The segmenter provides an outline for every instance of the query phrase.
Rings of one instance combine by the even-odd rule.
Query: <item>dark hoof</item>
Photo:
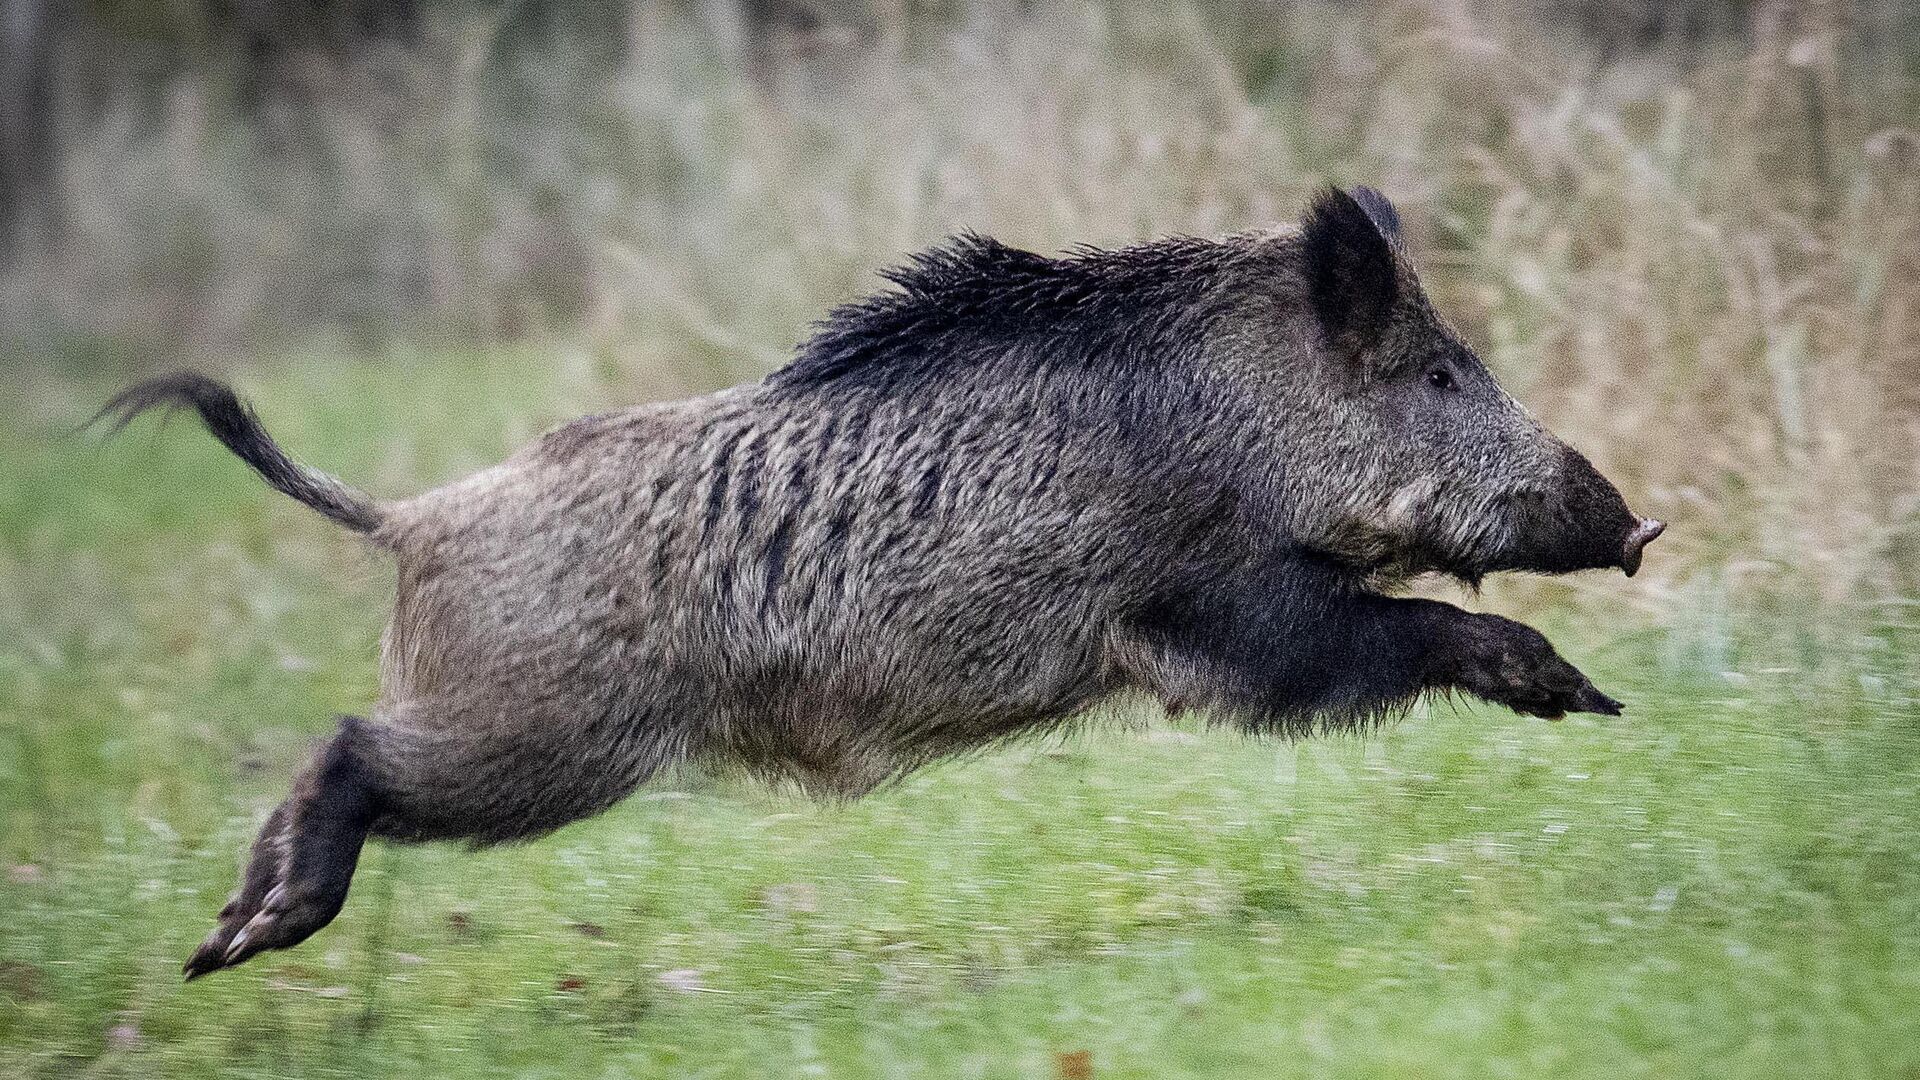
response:
[[[255,842],[242,887],[220,913],[219,924],[182,967],[188,980],[239,964],[262,951],[295,946],[331,922],[343,906],[373,812],[369,789],[348,745],[359,729],[356,718],[342,717],[340,731],[297,784],[295,794],[272,814]]]
[[[1543,635],[1522,624],[1496,616],[1478,616],[1471,625],[1473,633],[1466,638],[1463,658],[1455,683],[1474,694],[1525,715],[1558,720],[1571,711],[1613,716],[1621,715],[1621,703],[1598,690],[1584,674],[1560,657]]]
[[[346,889],[299,889],[283,881],[275,884],[254,908],[236,902],[222,910],[220,926],[208,936],[182,967],[188,981],[227,967],[237,966],[260,952],[296,946],[331,922],[344,904]]]
[[[1622,703],[1599,691],[1589,681],[1578,690],[1569,706],[1568,711],[1588,713],[1610,716],[1619,716],[1622,712]]]

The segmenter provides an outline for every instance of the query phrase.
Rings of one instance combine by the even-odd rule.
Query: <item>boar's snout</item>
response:
[[[1629,578],[1639,570],[1645,547],[1664,532],[1665,523],[1633,513],[1616,487],[1596,470],[1589,461],[1570,447],[1565,447],[1562,467],[1570,530],[1578,539],[1570,545],[1577,550],[1562,553],[1574,556],[1557,569],[1619,567]]]
[[[1644,548],[1661,535],[1665,528],[1665,524],[1659,520],[1648,518],[1641,518],[1625,539],[1620,564],[1626,575],[1631,578],[1640,567]]]
[[[1640,567],[1645,547],[1664,531],[1664,523],[1632,513],[1619,491],[1582,455],[1561,443],[1551,483],[1538,501],[1522,500],[1514,505],[1518,511],[1512,552],[1497,568],[1558,574],[1588,569],[1619,568],[1631,577]]]

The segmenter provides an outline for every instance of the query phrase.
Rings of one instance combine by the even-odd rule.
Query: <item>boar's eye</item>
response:
[[[1429,385],[1438,390],[1446,391],[1456,389],[1456,383],[1451,373],[1443,368],[1436,368],[1426,373],[1426,380]]]

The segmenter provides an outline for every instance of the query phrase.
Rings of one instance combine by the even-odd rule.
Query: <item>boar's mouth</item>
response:
[[[1573,482],[1557,491],[1530,489],[1475,499],[1437,482],[1410,485],[1399,493],[1386,513],[1344,520],[1312,547],[1342,564],[1383,582],[1395,582],[1432,572],[1443,573],[1475,588],[1488,573],[1519,572],[1556,575],[1596,569],[1619,568],[1630,578],[1639,571],[1646,546],[1663,534],[1665,523],[1631,513],[1616,489],[1580,458],[1571,470]]]
[[[1664,522],[1630,513],[1622,502],[1602,515],[1581,514],[1566,506],[1557,513],[1520,513],[1513,536],[1514,543],[1503,558],[1497,558],[1489,569],[1558,574],[1596,569],[1619,568],[1630,578],[1636,574],[1642,563],[1645,548],[1665,531]],[[1598,526],[1589,519],[1595,515],[1607,520]]]

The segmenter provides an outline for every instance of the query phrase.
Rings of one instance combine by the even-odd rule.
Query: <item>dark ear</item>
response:
[[[1403,249],[1401,220],[1397,210],[1385,195],[1376,189],[1366,186],[1356,186],[1350,190],[1349,195],[1362,209],[1393,248],[1398,252]]]
[[[1302,233],[1311,300],[1328,342],[1336,348],[1358,352],[1374,346],[1387,325],[1399,289],[1392,236],[1398,236],[1398,215],[1386,199],[1373,190],[1359,187],[1353,195],[1332,187],[1314,199],[1304,218]]]

